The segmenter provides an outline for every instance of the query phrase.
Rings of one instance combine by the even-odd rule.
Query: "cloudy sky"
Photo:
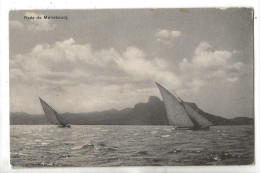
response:
[[[236,8],[238,9],[154,9],[116,10],[26,11],[11,11],[9,15],[10,23],[10,95],[12,112],[43,113],[38,99],[39,95],[59,112],[83,112],[107,110],[113,108],[120,109],[131,107],[140,102],[147,102],[149,96],[154,95],[161,98],[159,91],[154,83],[156,81],[172,91],[174,90],[184,101],[194,102],[201,108],[207,112],[229,118],[240,116],[253,117],[253,13],[251,9]],[[69,19],[44,19],[42,15],[53,16],[67,16]],[[41,16],[42,19],[24,19],[24,16]]]

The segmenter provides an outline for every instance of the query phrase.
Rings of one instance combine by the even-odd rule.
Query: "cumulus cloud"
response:
[[[90,74],[96,75],[99,74],[99,76],[93,76],[91,80],[97,80],[103,76],[108,77],[121,77],[130,80],[142,81],[143,80],[159,80],[170,83],[177,86],[180,83],[175,75],[167,69],[167,64],[164,60],[156,58],[147,58],[145,53],[141,50],[135,47],[128,47],[125,51],[121,53],[112,48],[104,50],[93,50],[90,44],[83,45],[77,44],[71,37],[70,39],[55,43],[54,45],[45,44],[37,45],[28,53],[24,55],[17,55],[12,58],[10,62],[12,69],[19,69],[25,73],[32,72],[40,78],[38,79],[49,79],[51,82],[54,77],[56,80],[62,79],[62,76],[66,75],[75,77],[69,81],[76,81],[82,75],[89,77],[91,77]],[[169,80],[175,81],[173,83]],[[51,77],[49,73],[52,73]],[[23,64],[23,66],[19,65]]]
[[[173,38],[181,36],[181,32],[179,31],[172,31],[166,30],[162,30],[158,32],[157,31],[157,36],[163,38]]]
[[[19,21],[15,20],[11,20],[9,23],[10,28],[13,29],[23,29],[25,27],[24,24]]]
[[[176,38],[181,36],[181,32],[180,31],[176,31],[172,30],[173,31],[167,30],[163,29],[165,30],[161,30],[156,33],[156,35],[157,41],[168,44],[172,43],[170,42],[172,41]]]
[[[150,57],[147,53],[136,47],[132,46],[128,47],[123,51],[119,51],[113,48],[105,49],[95,49],[89,44],[77,44],[74,39],[70,38],[53,44],[38,44],[25,54],[19,54],[10,58],[11,103],[11,109],[18,110],[24,109],[29,112],[41,111],[38,101],[38,96],[41,96],[52,104],[53,103],[61,102],[63,104],[57,105],[58,110],[73,112],[83,112],[109,109],[113,107],[119,109],[132,106],[141,101],[146,101],[148,96],[153,95],[161,96],[157,89],[153,84],[155,80],[171,90],[180,88],[179,94],[184,87],[190,92],[197,93],[204,87],[213,81],[237,82],[245,67],[244,63],[235,61],[236,51],[216,50],[207,42],[202,42],[195,48],[193,56],[189,58],[184,58],[178,65],[178,75],[164,58]]]
[[[235,56],[238,51],[215,50],[209,43],[205,42],[201,42],[195,49],[193,57],[189,58],[190,59],[184,58],[179,65],[180,70],[184,73],[182,75],[184,81],[187,81],[187,85],[196,89],[197,90],[213,80],[225,80],[229,82],[234,82],[239,80],[239,77],[243,70],[244,66],[243,62],[235,62]]]
[[[197,91],[205,85],[205,81],[202,81],[204,80],[193,78],[195,79],[192,79],[189,83],[188,81],[187,85],[190,89],[191,87],[193,91]]]
[[[216,51],[212,50],[212,47],[206,42],[201,42],[195,51],[195,55],[192,60],[192,63],[200,67],[207,68],[212,68],[216,67],[225,66],[227,63],[228,59],[230,59],[232,55],[232,53],[228,51]]]
[[[74,100],[76,103],[80,101],[76,110],[81,111],[92,110],[102,110],[113,107],[120,108],[126,107],[141,100],[145,101],[149,95],[158,94],[157,88],[150,84],[156,81],[167,84],[168,86],[175,87],[179,86],[181,82],[177,76],[171,71],[166,62],[162,59],[147,56],[145,52],[135,47],[129,47],[124,51],[120,52],[112,48],[108,49],[96,50],[89,44],[78,44],[71,38],[51,45],[49,44],[40,44],[31,49],[28,53],[16,55],[10,59],[10,72],[11,88],[13,95],[22,95],[15,92],[30,88],[31,92],[23,92],[31,98],[37,98],[38,95],[42,95],[49,100],[56,99],[56,95],[63,99],[68,98]],[[62,110],[72,111],[65,106],[63,106]],[[12,105],[19,104],[18,102],[13,102]],[[69,105],[69,99],[66,104],[63,105]]]
[[[56,25],[52,23],[51,22],[50,20],[46,19],[44,19],[44,15],[40,14],[38,14],[30,12],[26,12],[24,16],[31,17],[31,16],[35,18],[35,19],[32,20],[32,19],[25,20],[27,24],[26,23],[26,28],[30,31],[36,32],[39,31],[50,31],[55,29],[56,27]],[[37,19],[38,16],[42,17],[40,18],[42,19]]]

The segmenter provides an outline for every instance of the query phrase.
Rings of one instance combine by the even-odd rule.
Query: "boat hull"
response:
[[[202,130],[209,130],[209,126],[204,126],[206,127],[175,127],[176,130],[195,130],[193,131]]]
[[[211,128],[208,126],[204,127],[202,127],[198,130],[209,130]]]
[[[65,125],[60,125],[57,127],[62,128],[71,128],[70,124],[67,125],[63,126]]]
[[[194,128],[192,127],[175,127],[175,130],[194,130]]]

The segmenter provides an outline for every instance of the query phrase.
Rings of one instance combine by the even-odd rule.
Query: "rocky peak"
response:
[[[157,103],[162,101],[156,96],[150,96],[148,102],[151,103]]]

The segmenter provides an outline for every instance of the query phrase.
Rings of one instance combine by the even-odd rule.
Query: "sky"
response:
[[[148,9],[62,10],[14,11],[9,12],[10,66],[10,107],[12,112],[24,112],[38,114],[43,113],[38,97],[40,97],[52,106],[59,112],[86,112],[107,110],[114,108],[119,110],[128,107],[134,107],[135,103],[146,102],[150,96],[157,96],[162,99],[159,91],[154,82],[158,82],[170,91],[175,91],[184,101],[194,102],[204,111],[227,118],[231,118],[240,116],[253,117],[254,107],[254,80],[253,9],[247,8],[213,9],[215,8],[201,9]],[[44,16],[67,16],[67,19],[44,19]],[[24,19],[31,16],[36,19]],[[42,19],[37,19],[38,15]]]

